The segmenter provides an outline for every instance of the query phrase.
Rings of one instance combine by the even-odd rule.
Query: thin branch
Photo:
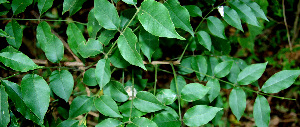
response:
[[[291,41],[291,42],[293,45],[295,41],[298,37],[299,32],[298,25],[299,18],[300,12],[300,0],[299,1],[297,5],[297,11],[295,15],[296,15],[295,18],[293,30],[293,37]]]
[[[282,0],[282,4],[283,12],[284,21],[287,33],[289,46],[290,47],[290,51],[292,51],[292,45],[290,37],[290,35],[287,22],[286,19],[285,9],[284,0]]]

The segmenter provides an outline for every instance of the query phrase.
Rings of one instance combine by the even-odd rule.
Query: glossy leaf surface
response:
[[[182,76],[178,76],[176,77],[177,83],[177,88],[176,85],[175,78],[172,79],[170,85],[170,89],[173,90],[176,94],[180,94],[184,86],[186,86],[186,82],[184,78]],[[178,87],[178,91],[177,89]]]
[[[110,118],[106,119],[102,121],[98,124],[97,123],[96,127],[116,127],[122,125],[122,124],[123,123],[118,120]]]
[[[207,82],[206,87],[209,87],[210,88],[208,92],[209,96],[208,97],[210,102],[212,102],[220,93],[220,85],[219,80],[215,79],[211,79]]]
[[[230,8],[231,7],[225,6],[224,7],[224,15],[223,19],[230,25],[242,31],[243,33],[243,27],[242,29],[241,21],[239,16],[235,10]]]
[[[94,13],[94,9],[90,10],[90,11],[88,15],[87,30],[90,37],[96,39],[97,34],[98,32],[102,27],[95,17]]]
[[[143,126],[148,127],[158,127],[155,122],[152,121],[144,117],[138,117],[140,118],[136,118],[132,120],[132,123],[127,125],[127,127],[139,127]]]
[[[161,102],[165,105],[169,105],[171,104],[176,100],[177,96],[175,92],[173,90],[169,89],[164,89],[160,91],[159,91],[156,96],[159,101]]]
[[[120,23],[120,19],[118,15],[118,13],[116,9],[113,4],[106,0],[94,0],[94,13],[95,17],[103,28],[111,30],[115,30],[119,29]]]
[[[83,81],[86,85],[91,86],[96,86],[97,85],[97,81],[95,75],[95,68],[91,68],[87,70],[84,74]]]
[[[103,47],[101,43],[97,40],[90,38],[92,39],[90,39],[85,43],[80,43],[80,45],[78,47],[78,51],[80,55],[84,58],[86,58],[98,55],[99,53],[103,52]]]
[[[198,42],[208,50],[211,51],[211,46],[212,44],[210,36],[207,32],[203,31],[199,31],[195,34],[197,35]]]
[[[210,88],[202,85],[203,84],[195,83],[191,83],[186,85],[185,85],[182,90],[181,93],[181,98],[186,101],[189,102],[190,102],[201,99],[202,98],[207,94]]]
[[[255,81],[261,77],[266,68],[267,63],[261,63],[257,64],[253,64],[248,66],[242,70],[238,76],[237,80],[240,85],[247,85]]]
[[[32,4],[33,2],[33,0],[13,0],[11,6],[12,10],[14,15],[16,15],[20,13],[25,11],[26,7]]]
[[[252,25],[255,26],[259,26],[257,19],[254,13],[249,6],[248,6],[244,3],[238,0],[233,0],[235,1],[231,1],[229,2],[230,6],[231,7],[236,11],[241,19],[247,23]]]
[[[253,110],[253,115],[255,122],[255,124],[259,127],[267,127],[269,126],[270,116],[271,110],[269,104],[267,100],[264,96],[260,95],[259,94],[255,100]]]
[[[156,114],[152,120],[160,127],[180,127],[181,125],[181,123],[178,118],[174,117],[172,114],[168,113],[158,113],[160,114]]]
[[[70,25],[69,23],[66,31],[68,38],[68,40],[67,40],[70,47],[72,51],[75,55],[79,56],[78,48],[80,44],[85,42],[86,41],[83,35],[80,30],[76,25],[75,23],[70,23]]]
[[[54,0],[38,0],[38,4],[37,4],[39,11],[40,15],[41,15],[45,12],[52,7],[53,3]]]
[[[206,124],[213,119],[218,111],[222,110],[222,108],[213,107],[204,105],[197,105],[193,107],[188,109],[186,113],[184,115],[183,120],[186,125],[191,126],[200,126]]]

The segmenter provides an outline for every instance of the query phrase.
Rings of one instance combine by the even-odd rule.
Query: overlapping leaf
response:
[[[64,0],[63,5],[63,10],[62,14],[63,14],[68,11],[69,11],[70,14],[69,15],[71,16],[75,14],[75,13],[81,9],[83,4],[86,0]]]
[[[249,6],[248,6],[244,3],[238,0],[234,0],[229,2],[230,6],[231,7],[236,11],[241,19],[247,23],[252,25],[255,26],[259,26],[257,19],[254,13]]]
[[[167,113],[158,113],[160,114],[156,114],[153,119],[154,122],[160,127],[180,127],[181,125],[181,124],[180,120],[172,115],[173,114]]]
[[[95,76],[98,83],[100,87],[101,90],[110,80],[111,76],[110,64],[110,60],[108,59],[102,59],[100,60],[99,60],[96,66],[95,72]]]
[[[149,62],[151,62],[151,58],[153,54],[156,50],[158,47],[159,49],[159,37],[153,35],[143,29],[141,29],[139,35],[139,42],[141,45],[141,49],[145,56],[148,58]]]
[[[72,74],[67,70],[63,70],[59,71],[60,70],[56,70],[52,72],[49,78],[50,82],[49,87],[50,85],[51,90],[57,95],[63,99],[67,102],[68,102],[70,96],[73,90],[74,82]]]
[[[60,123],[60,125],[59,123],[57,127],[78,127],[79,125],[79,121],[77,120],[73,120],[69,119],[67,120],[66,120]]]
[[[209,87],[210,88],[208,92],[209,95],[208,98],[211,103],[220,93],[220,84],[218,80],[216,79],[211,79],[207,82],[206,87]]]
[[[96,86],[97,84],[96,78],[95,75],[95,68],[91,68],[87,70],[84,74],[83,81],[86,85],[91,86]]]
[[[181,98],[186,101],[189,102],[190,102],[201,99],[202,98],[207,94],[210,88],[202,85],[203,84],[195,83],[191,83],[186,85],[185,85],[182,90],[181,93]]]
[[[97,35],[98,32],[102,27],[99,23],[95,17],[94,13],[94,9],[90,10],[90,11],[88,15],[88,17],[87,30],[90,37],[95,39]]]
[[[97,110],[102,114],[106,116],[113,117],[122,117],[120,118],[124,117],[119,113],[118,107],[116,103],[111,97],[106,95],[103,95],[99,98],[95,98],[94,100],[94,104]]]
[[[179,35],[175,30],[174,24],[173,23],[168,12],[168,10],[165,6],[160,3],[159,3],[154,0],[146,0],[142,2],[141,7],[138,14],[138,18],[145,30],[152,34],[156,36],[162,37],[175,38],[183,40],[185,39]]]
[[[98,124],[97,123],[96,127],[117,127],[121,125],[123,125],[121,124],[123,123],[118,120],[110,118],[109,118],[107,119],[106,119],[102,121]]]
[[[89,57],[98,55],[99,53],[103,52],[103,47],[101,43],[97,40],[90,38],[92,39],[90,39],[85,43],[80,43],[80,45],[78,47],[78,51],[83,58],[87,58]]]
[[[230,71],[233,64],[233,61],[226,61],[222,62],[215,66],[214,71],[215,76],[219,78],[225,77]]]
[[[109,96],[113,99],[118,102],[126,102],[124,101],[128,100],[128,95],[124,88],[123,84],[119,83],[121,82],[115,81],[110,81],[103,89],[104,95],[108,95]]]
[[[148,92],[144,91],[141,91],[137,93],[136,97],[133,101],[133,105],[139,110],[143,112],[153,112],[158,111],[165,108],[165,106],[152,94]]]
[[[141,117],[133,119],[131,124],[128,124],[127,127],[139,127],[143,126],[148,127],[158,127],[156,123],[144,117]]]
[[[190,15],[190,16],[195,17],[200,16],[198,17],[202,17],[202,12],[200,8],[198,6],[194,5],[187,5],[185,6],[184,6],[188,11]]]
[[[120,19],[118,15],[117,11],[113,4],[112,4],[106,0],[94,0],[94,13],[95,17],[103,28],[111,30],[115,30],[119,29],[120,23]]]
[[[269,21],[266,16],[262,9],[260,7],[256,2],[252,1],[247,1],[249,2],[245,2],[252,10],[254,12],[255,16],[259,17],[267,21]]]
[[[12,52],[3,52],[1,53],[0,54],[0,60],[4,65],[13,69],[14,70],[24,72],[38,68],[39,66],[34,63],[29,57],[22,53]]]
[[[145,112],[141,112],[140,110],[136,109],[137,108],[133,105],[132,104],[132,100],[130,100],[126,102],[122,105],[118,107],[120,108],[119,109],[123,116],[126,117],[130,117],[135,118],[133,117],[138,117],[142,116],[146,114]]]
[[[177,96],[175,92],[173,90],[169,89],[164,89],[160,91],[159,91],[156,96],[159,101],[166,105],[170,105],[171,104],[176,100]]]
[[[69,114],[69,118],[74,118],[80,115],[88,112],[92,109],[93,105],[93,98],[89,97],[85,95],[81,95],[81,96],[76,97],[72,102],[70,106]]]
[[[137,4],[137,0],[121,0],[124,2],[128,4],[135,5]]]
[[[208,28],[211,33],[212,34],[220,38],[225,39],[226,39],[225,35],[224,31],[225,33],[225,28],[223,23],[220,21],[221,20],[217,18],[212,16],[210,16],[207,18],[207,22]]]
[[[6,32],[8,37],[6,37],[6,39],[9,45],[13,46],[14,48],[19,49],[22,43],[23,31],[21,27],[16,20],[12,20],[12,21],[8,23],[5,27],[5,32]]]
[[[80,44],[85,42],[86,41],[80,30],[76,25],[77,24],[71,23],[70,24],[69,23],[66,31],[68,38],[68,40],[67,40],[70,47],[72,51],[75,55],[79,56],[78,48]]]
[[[122,56],[119,50],[120,49],[116,49],[113,54],[110,58],[110,60],[112,64],[113,65],[118,68],[125,68],[129,66],[131,64],[127,62]]]
[[[191,66],[193,70],[195,70],[196,75],[199,80],[202,81],[204,79],[205,75],[207,72],[207,62],[204,56],[200,55],[196,55],[198,56],[193,57],[191,62]]]
[[[180,94],[183,88],[186,84],[186,83],[185,79],[181,76],[178,76],[176,77],[177,83],[176,85],[175,78],[172,79],[170,85],[170,89],[174,91],[176,94]]]
[[[225,6],[224,7],[224,15],[223,19],[230,25],[242,31],[243,31],[243,29],[241,23],[240,18],[236,11],[235,10],[230,8],[231,7]]]
[[[110,40],[114,38],[114,37],[117,32],[118,31],[112,30],[104,30],[104,32],[103,30],[98,38],[98,42],[99,41],[106,46],[109,44]]]
[[[137,46],[137,38],[133,32],[130,28],[127,28],[119,37],[117,41],[120,52],[124,59],[130,63],[130,64],[138,66],[145,70],[146,70],[145,65],[144,67],[143,61],[141,57],[136,48]]]

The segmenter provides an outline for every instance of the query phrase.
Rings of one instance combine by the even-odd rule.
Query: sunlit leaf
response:
[[[111,97],[106,95],[102,95],[102,96],[99,97],[101,98],[95,98],[94,100],[94,104],[97,110],[102,114],[106,116],[113,117],[122,117],[120,118],[124,117],[119,113],[118,107],[116,103]]]
[[[191,126],[200,126],[206,124],[213,119],[218,111],[222,110],[222,108],[213,107],[205,105],[197,105],[193,107],[188,109],[184,115],[183,120],[186,125]]]
[[[163,104],[168,105],[172,104],[176,99],[177,97],[176,93],[172,90],[170,89],[162,89],[164,90],[159,91],[156,96],[158,100],[162,102]]]
[[[239,88],[240,87],[235,87],[235,89],[234,87],[230,93],[229,98],[229,105],[231,109],[231,110],[236,117],[239,121],[241,117],[244,113],[246,106],[246,95],[243,89]]]
[[[124,2],[128,4],[135,5],[137,4],[137,0],[121,0]]]

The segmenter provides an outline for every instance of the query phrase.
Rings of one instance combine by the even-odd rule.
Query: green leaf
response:
[[[185,85],[182,90],[181,93],[181,98],[186,101],[189,102],[190,102],[201,99],[202,98],[207,94],[210,88],[202,85],[203,84],[195,83],[191,83],[186,85]]]
[[[9,1],[5,0],[0,0],[0,4],[5,3],[9,3]]]
[[[10,52],[2,52],[4,53],[0,53],[0,61],[6,66],[12,68],[12,69],[17,71],[26,72],[30,70],[33,70],[39,67],[39,66],[34,63],[29,57],[22,53]]]
[[[266,68],[267,62],[266,63],[254,64],[248,66],[242,70],[239,74],[237,79],[238,83],[238,84],[243,85],[247,85],[255,81],[261,77]]]
[[[134,17],[136,18],[133,18],[137,11],[135,8],[131,8],[127,9],[121,12],[120,21],[121,19],[120,28],[124,30],[125,27],[128,26],[133,26],[139,22],[136,16]]]
[[[107,119],[106,119],[102,121],[98,124],[94,127],[116,127],[122,125],[123,123],[118,120],[110,118],[109,118]]]
[[[160,114],[156,114],[152,120],[160,127],[180,127],[181,125],[181,121],[177,118],[172,115],[173,114],[167,113],[158,113]]]
[[[202,17],[202,12],[200,8],[198,6],[194,5],[187,5],[185,6],[184,6],[188,11],[191,17],[198,17],[196,16]]]
[[[209,87],[210,88],[208,92],[209,95],[208,98],[211,103],[220,93],[220,85],[219,80],[218,80],[214,78],[215,79],[211,79],[207,82],[206,87]]]
[[[225,39],[226,39],[224,31],[225,31],[225,29],[224,25],[220,20],[220,19],[213,16],[209,16],[207,19],[207,22],[208,28],[211,33],[212,34],[220,38]]]
[[[271,110],[269,104],[267,100],[264,96],[260,95],[259,94],[255,100],[253,110],[253,115],[255,122],[255,124],[259,127],[267,127],[269,126],[270,116]]]
[[[21,85],[21,91],[23,99],[25,103],[28,107],[39,119],[43,119],[48,109],[49,104],[50,100],[50,89],[47,83],[41,76],[34,74],[27,74],[22,78]]]
[[[127,28],[119,37],[117,41],[118,46],[118,50],[119,48],[121,54],[125,60],[129,62],[130,64],[138,66],[145,70],[146,70],[145,66],[144,66],[142,58],[138,52],[136,48],[137,46],[137,38],[136,36],[130,28]]]
[[[119,106],[119,109],[123,116],[126,117],[132,117],[130,118],[139,117],[145,115],[146,113],[139,111],[141,110],[136,109],[136,108],[134,105],[133,106],[131,101],[133,100],[128,100],[130,101],[126,101],[123,105]]]
[[[59,71],[60,70],[56,70],[52,72],[49,78],[50,82],[49,87],[50,85],[51,90],[58,96],[63,99],[67,102],[68,102],[70,96],[73,90],[74,82],[72,74],[67,70],[63,70]]]
[[[284,70],[275,74],[268,79],[263,85],[261,90],[265,93],[278,93],[280,91],[285,89],[289,87],[294,83],[296,78],[300,75],[300,70]]]
[[[116,49],[112,56],[109,58],[112,64],[113,65],[118,68],[125,68],[129,66],[130,65],[122,56],[119,50],[120,49]]]
[[[177,96],[175,92],[173,90],[169,89],[164,89],[160,91],[159,91],[156,96],[159,101],[161,102],[165,105],[169,105],[171,104],[176,100]]]
[[[208,68],[207,62],[204,56],[200,55],[196,55],[196,56],[192,58],[191,65],[192,69],[195,71],[196,75],[200,82],[201,81],[204,79],[205,75],[207,72],[207,66]]]
[[[207,70],[207,75],[213,76],[214,74],[214,70],[215,66],[219,63],[218,59],[215,57],[208,57],[207,62],[208,69]],[[208,79],[210,79],[210,77],[205,77]]]
[[[180,74],[184,75],[189,74],[194,72],[191,66],[191,62],[193,57],[186,57],[185,59],[184,57],[180,63],[180,65],[178,69],[179,69],[178,72]]]
[[[264,12],[261,8],[257,3],[252,1],[247,1],[249,2],[245,2],[251,9],[254,13],[256,17],[259,17],[267,21],[269,21],[266,16]]]
[[[128,95],[124,88],[123,84],[119,83],[121,82],[115,81],[110,81],[103,89],[104,95],[108,95],[109,96],[113,99],[118,102],[124,102],[128,100]]]
[[[223,19],[230,25],[242,31],[243,32],[244,32],[241,24],[240,18],[238,14],[235,10],[230,8],[231,7],[226,6],[222,6],[224,7],[224,15]]]
[[[114,5],[109,2],[110,1],[104,0],[94,0],[94,14],[96,19],[97,19],[101,26],[105,28],[105,29],[114,30],[118,30],[120,25],[120,19],[118,15],[118,13]]]
[[[78,127],[79,125],[79,121],[78,120],[74,120],[68,119],[70,120],[66,120],[60,123],[60,125],[59,123],[57,127]]]
[[[141,91],[137,93],[136,98],[134,98],[133,103],[134,106],[139,110],[143,112],[148,112],[146,113],[158,111],[165,108],[164,104],[157,99],[154,95],[148,92],[144,91]]]
[[[177,86],[176,88],[175,78],[172,79],[170,85],[170,89],[174,91],[176,94],[180,94],[184,86],[186,86],[186,82],[184,78],[182,76],[178,75],[176,78],[177,82]],[[177,89],[178,87],[178,91]]]
[[[246,95],[244,91],[244,90],[239,87],[235,87],[235,89],[234,87],[230,93],[229,98],[229,105],[231,109],[231,110],[236,117],[239,121],[244,112],[246,107]]]
[[[148,58],[149,62],[151,62],[151,58],[154,53],[159,47],[159,37],[153,35],[143,29],[141,29],[139,33],[139,42],[141,45],[141,49],[145,56]]]
[[[229,4],[238,14],[241,19],[247,23],[255,26],[259,26],[257,19],[254,13],[249,6],[248,6],[244,3],[238,0],[233,0],[235,1],[230,1]]]
[[[8,95],[5,90],[5,87],[1,85],[0,88],[0,119],[1,117],[0,122],[0,126],[3,127],[7,126],[10,121],[9,107],[8,102]]]
[[[110,43],[110,40],[114,38],[114,37],[117,32],[118,31],[112,30],[104,30],[104,32],[103,30],[98,38],[98,42],[99,41],[106,46]]]
[[[197,35],[198,42],[203,46],[210,51],[211,51],[211,46],[212,44],[210,36],[207,32],[203,31],[199,31],[195,34]]]
[[[175,30],[174,24],[172,22],[167,8],[162,4],[153,0],[146,0],[142,2],[138,15],[138,19],[146,31],[156,36],[162,37],[175,38],[183,40],[186,40],[178,34]]]
[[[38,4],[37,4],[39,11],[40,15],[41,15],[45,12],[52,7],[53,3],[54,0],[38,0]]]
[[[190,15],[187,9],[181,6],[178,0],[166,0],[168,1],[164,2],[165,7],[168,9],[172,22],[173,20],[174,25],[176,28],[180,28],[188,32],[193,36],[194,36],[193,28],[192,27],[190,23]]]
[[[78,51],[83,58],[87,58],[93,56],[95,56],[102,52],[103,52],[103,47],[101,43],[97,40],[91,38],[85,43],[80,43],[79,48],[78,46]]]
[[[63,14],[68,11],[69,11],[69,15],[71,16],[75,14],[75,13],[81,9],[83,4],[86,0],[64,0],[63,5],[63,10],[62,14]]]
[[[124,2],[131,5],[136,5],[137,4],[137,0],[121,0]]]
[[[84,83],[89,86],[96,86],[97,84],[96,78],[95,75],[95,68],[91,68],[87,70],[84,74],[83,79],[83,83]]]
[[[1,29],[0,30],[0,37],[4,37],[12,39],[13,39],[15,38],[9,35],[4,31]]]
[[[229,81],[233,83],[237,83],[237,79],[239,72],[240,74],[240,69],[236,61],[234,61],[231,69],[229,75],[226,76],[228,80]],[[234,59],[229,59],[232,60]]]
[[[155,122],[152,121],[144,117],[138,117],[140,118],[136,118],[132,120],[132,123],[128,124],[127,127],[158,127]]]
[[[97,35],[98,32],[102,27],[95,17],[94,13],[94,9],[90,10],[90,11],[88,15],[88,17],[87,30],[90,37],[95,39]]]
[[[101,98],[95,98],[94,100],[94,104],[97,110],[102,114],[106,116],[113,117],[121,117],[121,118],[123,117],[119,112],[117,104],[111,97],[106,95],[102,95],[102,96],[99,97]]]
[[[101,91],[103,87],[110,81],[111,75],[110,64],[110,60],[108,59],[102,59],[100,60],[99,60],[96,66],[95,72],[95,76],[98,83],[100,87],[100,89]]]
[[[197,105],[193,107],[188,109],[186,113],[184,115],[183,120],[186,125],[191,126],[200,126],[206,124],[214,118],[218,111],[222,110],[222,108],[213,107],[205,105]]]
[[[13,0],[11,5],[12,11],[13,9],[13,14],[16,15],[20,13],[25,11],[26,7],[32,4],[33,0]]]
[[[37,28],[37,32],[36,36],[37,40],[41,46],[42,49],[45,53],[48,60],[54,63],[56,63],[60,61],[63,57],[64,52],[64,48],[63,44],[59,38],[53,34],[51,33],[51,29],[47,22],[44,21],[40,23],[39,24]]]
[[[82,114],[87,113],[92,110],[93,104],[93,98],[89,97],[85,95],[81,95],[81,96],[76,97],[72,102],[70,106],[69,114],[69,118],[74,118]]]
[[[226,77],[224,76],[228,75],[230,71],[233,64],[233,61],[226,61],[222,62],[215,66],[214,71],[215,76],[219,78]]]
[[[19,49],[22,43],[23,31],[21,27],[16,20],[12,20],[12,21],[8,23],[5,27],[5,31],[9,37],[6,38],[7,41],[9,45],[13,46],[14,48]]]
[[[36,123],[40,125],[43,123],[43,119],[39,119],[25,103],[22,97],[21,88],[18,84],[5,80],[2,80],[1,82],[5,87],[5,89],[9,97],[14,103],[17,110],[19,112],[27,119],[31,120]]]
[[[68,38],[68,40],[67,40],[70,47],[72,51],[75,55],[79,56],[78,48],[80,44],[85,42],[86,41],[83,35],[80,30],[76,25],[75,23],[70,23],[69,25],[68,23],[67,31],[66,31]]]

